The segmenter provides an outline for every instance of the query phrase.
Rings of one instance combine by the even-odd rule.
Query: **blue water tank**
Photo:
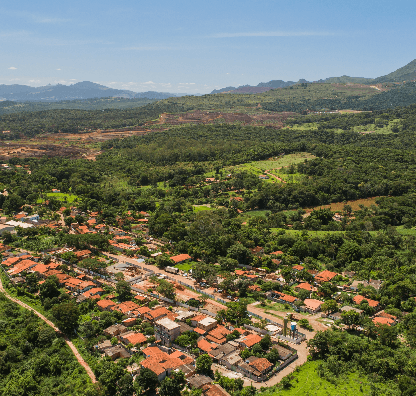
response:
[[[291,322],[291,331],[296,331],[296,329],[297,323],[295,322]]]

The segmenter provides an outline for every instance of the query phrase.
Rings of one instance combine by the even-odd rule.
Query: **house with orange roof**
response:
[[[205,339],[216,344],[221,345],[226,343],[227,342],[226,337],[227,335],[231,333],[232,332],[220,324],[219,326],[208,332],[208,333]]]
[[[37,262],[30,260],[24,260],[18,263],[11,269],[8,272],[10,276],[14,276],[19,274],[30,269],[38,264]]]
[[[139,332],[127,332],[119,335],[119,340],[126,345],[131,344],[135,345],[138,344],[143,344],[147,342],[147,340],[146,336]]]
[[[139,364],[153,371],[158,377],[159,381],[161,381],[174,370],[177,369],[186,363],[185,362],[189,361],[189,357],[183,354],[179,355],[179,354],[175,352],[170,355],[156,347],[149,347],[142,350],[143,354],[146,356],[146,359],[141,361]]]
[[[195,316],[192,318],[190,318],[191,322],[191,324],[194,328],[195,327],[198,325],[198,322],[208,317],[208,316],[201,314],[196,316]]]
[[[313,291],[313,287],[309,283],[303,282],[305,283],[301,283],[293,288],[297,292],[299,292],[301,290],[305,290],[309,292],[311,292]]]
[[[208,353],[217,345],[213,344],[212,344],[205,339],[204,338],[200,338],[202,339],[198,340],[197,345],[199,349],[207,353]]]
[[[303,266],[299,264],[294,266],[293,265],[292,269],[298,272],[298,271],[302,271],[305,267],[303,267]]]
[[[384,317],[377,316],[372,319],[372,322],[376,325],[384,325],[391,326],[395,324],[395,322],[393,319]]]
[[[131,317],[131,318],[124,319],[122,322],[123,325],[127,327],[133,326],[137,323],[137,319],[135,317]]]
[[[132,313],[140,307],[139,305],[131,301],[126,301],[115,306],[113,309],[121,312],[125,315],[129,316],[133,316]]]
[[[244,349],[253,347],[253,346],[261,341],[262,337],[257,334],[255,334],[251,333],[246,336],[241,337],[235,341],[239,343],[240,348]]]
[[[9,257],[8,259],[4,260],[1,264],[8,267],[12,266],[21,260],[21,258],[19,257]]]
[[[230,396],[230,394],[223,388],[218,384],[211,383],[209,384],[204,384],[201,388],[202,391],[204,396]]]
[[[377,301],[369,299],[361,295],[358,295],[353,298],[353,302],[358,305],[360,305],[362,301],[366,300],[368,302],[369,306],[377,310],[380,308],[380,303]]]
[[[321,307],[324,302],[314,299],[305,299],[304,302],[306,311],[310,313],[316,313],[320,311]]]
[[[97,305],[100,310],[103,311],[111,311],[116,305],[113,301],[105,299],[103,300],[97,301]]]
[[[315,282],[319,283],[320,284],[322,283],[331,281],[332,279],[338,275],[337,273],[326,270],[324,270],[316,275],[315,278]]]
[[[263,376],[269,372],[273,367],[273,364],[265,358],[258,358],[253,356],[248,359],[248,365],[252,367],[256,370]]]
[[[138,317],[143,318],[145,314],[151,311],[151,309],[146,306],[145,306],[137,308],[134,312],[137,314]]]
[[[190,256],[187,254],[179,254],[181,255],[171,256],[170,259],[174,261],[175,264],[178,264],[191,260],[191,256]]]
[[[172,313],[167,308],[163,307],[158,307],[160,308],[154,309],[149,311],[144,314],[144,318],[151,322],[151,323],[155,323],[158,320]]]
[[[299,298],[277,291],[271,291],[265,294],[268,298],[281,303],[284,304],[288,304],[293,305],[298,299]]]

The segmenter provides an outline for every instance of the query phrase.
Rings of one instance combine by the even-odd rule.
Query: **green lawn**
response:
[[[190,261],[192,262],[186,262],[175,265],[175,268],[178,268],[179,270],[186,271],[186,272],[190,270],[194,264],[196,264],[197,263]]]
[[[206,211],[207,210],[212,210],[212,208],[204,205],[194,205],[193,208],[194,212]]]
[[[396,229],[400,234],[408,236],[416,236],[416,229],[414,228],[410,228],[408,229],[403,227],[403,226],[400,226],[396,227]]]
[[[257,175],[264,174],[266,170],[279,177],[286,182],[295,182],[303,176],[299,174],[288,175],[281,170],[281,168],[285,168],[289,166],[304,162],[306,160],[316,158],[313,154],[302,152],[300,153],[285,155],[281,157],[276,157],[268,160],[254,161],[233,166],[226,167],[224,171],[232,173],[238,171],[245,171]],[[270,175],[270,179],[262,180],[267,183],[271,183],[280,182]],[[204,174],[207,177],[212,176],[212,172]]]
[[[71,204],[77,199],[78,199],[78,196],[74,194],[62,193],[47,193],[46,196],[49,197],[54,198],[61,201],[66,203]],[[45,200],[42,199],[39,199],[38,198],[37,203],[41,203]]]
[[[317,370],[320,361],[310,361],[301,366],[298,371],[295,371],[292,376],[291,387],[287,389],[280,389],[276,386],[272,387],[266,391],[257,393],[261,396],[276,396],[280,395],[289,396],[340,396],[363,395],[370,395],[371,388],[370,383],[367,377],[361,374],[353,373],[346,375],[339,379],[338,384],[333,384],[324,379],[319,377]],[[382,388],[387,391],[393,384],[386,384],[378,383],[377,386]],[[382,394],[389,394],[383,392]]]

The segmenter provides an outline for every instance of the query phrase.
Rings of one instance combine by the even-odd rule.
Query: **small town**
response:
[[[306,361],[308,354],[307,342],[318,331],[335,326],[363,332],[362,318],[367,317],[376,325],[394,326],[398,320],[395,316],[384,312],[381,303],[368,297],[382,286],[379,280],[354,281],[354,272],[337,273],[330,271],[307,270],[302,263],[281,267],[284,251],[265,252],[260,246],[251,249],[252,255],[270,258],[277,270],[271,271],[239,263],[231,277],[199,271],[203,265],[187,254],[169,255],[170,244],[149,236],[148,223],[152,215],[145,212],[127,212],[117,219],[119,227],[107,226],[98,212],[83,213],[74,206],[51,210],[48,199],[38,207],[27,208],[11,217],[1,217],[0,231],[5,241],[0,247],[2,252],[2,278],[21,295],[30,290],[45,309],[51,309],[57,302],[70,301],[78,305],[82,314],[77,333],[82,341],[84,351],[98,360],[105,359],[121,363],[134,379],[149,369],[160,383],[174,372],[182,371],[189,389],[199,389],[206,396],[229,395],[221,385],[228,379],[236,386],[260,387],[273,385]],[[7,246],[13,235],[30,235],[30,231],[36,228],[56,232],[66,230],[69,236],[104,235],[110,242],[106,250],[85,242],[79,247],[65,246],[59,249],[46,249],[39,253]],[[75,329],[77,324],[67,322],[63,327]],[[43,213],[43,220],[36,211]]]

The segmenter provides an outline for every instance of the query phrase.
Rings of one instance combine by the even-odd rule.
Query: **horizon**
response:
[[[303,79],[310,81],[342,76],[374,78],[394,71],[415,59],[411,46],[397,45],[404,40],[410,44],[416,35],[413,16],[416,12],[416,4],[407,0],[396,2],[370,0],[364,3],[354,0],[347,3],[322,1],[318,5],[302,0],[290,3],[259,1],[255,3],[247,1],[211,2],[207,4],[196,4],[187,0],[173,4],[165,0],[140,5],[131,0],[118,5],[105,1],[82,2],[75,0],[69,4],[57,4],[49,0],[42,0],[36,3],[22,0],[18,7],[12,4],[0,7],[0,41],[2,48],[0,63],[0,84],[17,84],[35,87],[60,84],[69,85],[84,81],[90,81],[112,88],[141,92],[150,91],[193,94],[203,94],[229,86],[255,85],[273,80],[296,81]]]

